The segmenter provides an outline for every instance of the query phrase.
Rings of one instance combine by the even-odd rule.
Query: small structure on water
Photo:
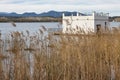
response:
[[[72,16],[65,16],[65,15],[63,12],[62,19],[63,33],[78,33],[83,31],[84,33],[95,32],[99,32],[100,30],[105,31],[109,26],[109,14],[107,13],[98,13],[94,12],[90,15],[86,15],[82,16],[84,15],[79,15],[79,14],[78,12],[76,16],[70,15]]]

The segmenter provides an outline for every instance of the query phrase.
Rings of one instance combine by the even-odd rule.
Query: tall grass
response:
[[[5,36],[5,39],[0,38],[0,80],[119,80],[120,78],[120,35],[119,31],[116,33],[102,34],[96,35],[98,34],[90,35],[91,34],[85,35],[67,35],[69,34],[63,35],[57,35],[49,34],[48,36],[44,36],[44,33],[46,29],[42,28],[44,29],[40,30],[32,36],[29,33],[29,31],[26,31],[27,35],[23,33],[17,32],[13,32],[8,35]]]

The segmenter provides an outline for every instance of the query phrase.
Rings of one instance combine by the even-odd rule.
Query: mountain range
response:
[[[34,12],[26,12],[22,14],[20,14],[13,12],[12,13],[0,12],[0,17],[53,17],[57,18],[61,17],[64,12],[66,16],[75,15],[78,13],[74,11],[75,12],[63,11],[60,12],[56,11],[47,11],[49,12],[45,12],[38,14]],[[79,13],[80,15],[84,15],[85,14]]]

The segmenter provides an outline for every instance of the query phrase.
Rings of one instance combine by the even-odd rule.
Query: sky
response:
[[[99,12],[110,13],[110,16],[120,16],[120,0],[0,0],[0,12],[14,12],[19,13],[30,12],[34,12],[39,13],[46,12],[51,10],[60,11],[77,11],[79,12],[88,14],[93,12],[94,11]]]

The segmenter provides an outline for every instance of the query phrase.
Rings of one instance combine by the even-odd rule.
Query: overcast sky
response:
[[[120,0],[0,0],[0,12],[15,12],[19,13],[30,12],[34,12],[38,13],[45,12],[52,10],[61,11],[78,11],[82,13],[91,13],[93,11],[101,12],[110,13],[111,16],[120,16]]]

